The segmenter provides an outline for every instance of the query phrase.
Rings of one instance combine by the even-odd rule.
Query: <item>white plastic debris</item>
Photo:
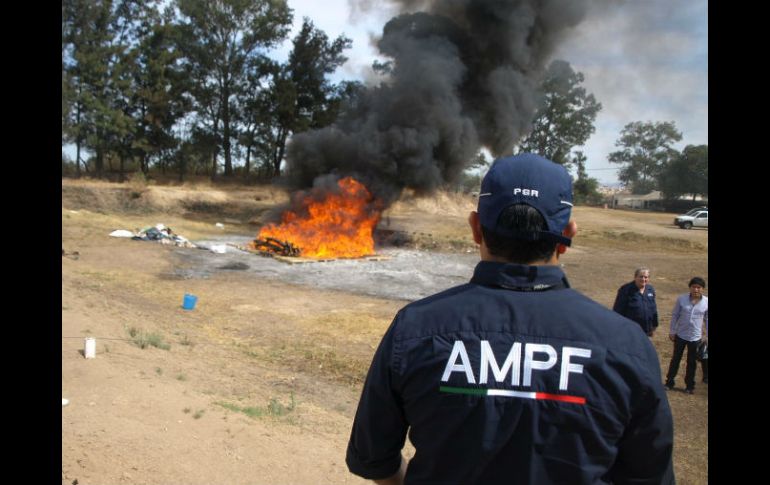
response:
[[[84,357],[87,359],[91,359],[95,358],[96,350],[96,345],[95,338],[89,337],[84,339]]]
[[[68,405],[69,404],[69,400],[65,398],[62,398],[62,407],[64,407]]]
[[[218,228],[222,228],[222,229],[224,228],[224,224],[218,222],[214,225]]]
[[[210,247],[211,251],[217,253],[221,254],[225,254],[226,252],[226,245],[224,244],[216,244],[218,245],[213,245]]]
[[[121,230],[116,230],[110,233],[109,236],[116,237],[131,238],[135,236],[136,235],[132,232],[127,230]]]

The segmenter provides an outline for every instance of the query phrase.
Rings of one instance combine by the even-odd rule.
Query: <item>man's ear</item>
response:
[[[563,235],[571,239],[577,234],[577,230],[578,230],[576,222],[574,220],[570,220],[567,225],[563,231]]]
[[[473,237],[475,244],[481,244],[483,239],[482,234],[480,220],[478,212],[472,211],[469,216],[468,222],[472,230]]]
[[[574,220],[570,220],[569,222],[562,232],[563,235],[571,239],[577,234],[577,225]],[[567,246],[563,244],[557,244],[557,253],[560,255],[565,253],[567,249]]]

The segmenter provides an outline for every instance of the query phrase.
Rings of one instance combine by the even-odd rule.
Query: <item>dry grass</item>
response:
[[[256,234],[260,222],[289,198],[285,192],[271,187],[212,186],[208,181],[163,187],[149,181],[145,188],[87,180],[62,180],[62,247],[82,253],[78,261],[63,260],[63,305],[68,315],[94,311],[106,322],[110,317],[151,334],[178,335],[169,351],[137,350],[159,368],[167,368],[171,383],[208,396],[214,402],[246,416],[251,407],[269,416],[271,402],[257,407],[263,396],[297,395],[303,405],[289,415],[300,430],[334,429],[349,426],[361,385],[376,345],[402,302],[375,299],[272,282],[260,286],[240,275],[215,276],[207,280],[178,280],[162,278],[174,270],[167,254],[176,249],[106,237],[114,229],[134,230],[161,222],[192,241],[223,233],[213,222],[225,222],[225,232]],[[653,281],[658,291],[663,330],[653,340],[665,371],[671,350],[664,332],[674,295],[684,291],[688,277],[697,274],[708,278],[708,231],[682,231],[671,226],[672,214],[649,214],[577,207],[573,214],[580,228],[572,250],[565,255],[564,263],[573,286],[604,304],[611,305],[616,288],[631,278],[634,267],[642,263],[653,267]],[[430,200],[407,194],[386,212],[380,227],[409,234],[410,246],[450,251],[475,251],[467,225],[467,214],[476,207],[474,198],[456,194],[439,194]],[[679,484],[699,484],[708,482],[707,386],[701,385],[694,397],[678,392],[668,394],[675,419],[675,466]],[[184,292],[198,294],[200,303],[192,313],[180,309]],[[274,401],[274,412],[289,409],[285,399]],[[117,345],[110,355],[121,359],[128,351]],[[213,409],[200,424],[213,421]],[[194,414],[203,417],[203,409]]]
[[[688,253],[705,251],[707,248],[703,243],[679,238],[644,234],[637,232],[625,230],[621,231],[605,230],[600,231],[588,229],[580,231],[579,240],[581,244],[597,247],[602,247],[632,250],[638,248],[641,243],[649,250],[666,251]]]
[[[469,212],[475,209],[477,203],[475,199],[467,194],[451,192],[439,191],[432,196],[428,197],[422,197],[407,189],[405,190],[400,199],[391,206],[391,211],[395,213],[404,213],[409,212],[466,218]]]

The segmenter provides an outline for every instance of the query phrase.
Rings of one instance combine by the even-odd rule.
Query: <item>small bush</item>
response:
[[[142,349],[152,346],[161,349],[166,350],[170,350],[170,345],[164,341],[162,335],[155,333],[145,333],[139,330],[134,327],[130,327],[128,330],[129,335],[132,339],[133,343]]]
[[[286,407],[275,398],[271,399],[268,405],[268,414],[275,416],[282,416],[294,410],[296,406],[296,402],[293,393],[291,393],[290,398],[290,404]]]

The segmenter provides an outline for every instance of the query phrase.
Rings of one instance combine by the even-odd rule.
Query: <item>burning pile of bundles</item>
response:
[[[267,237],[264,239],[255,239],[251,244],[253,248],[263,254],[271,256],[276,255],[295,257],[299,257],[301,253],[301,249],[288,241],[282,241],[272,237]]]

